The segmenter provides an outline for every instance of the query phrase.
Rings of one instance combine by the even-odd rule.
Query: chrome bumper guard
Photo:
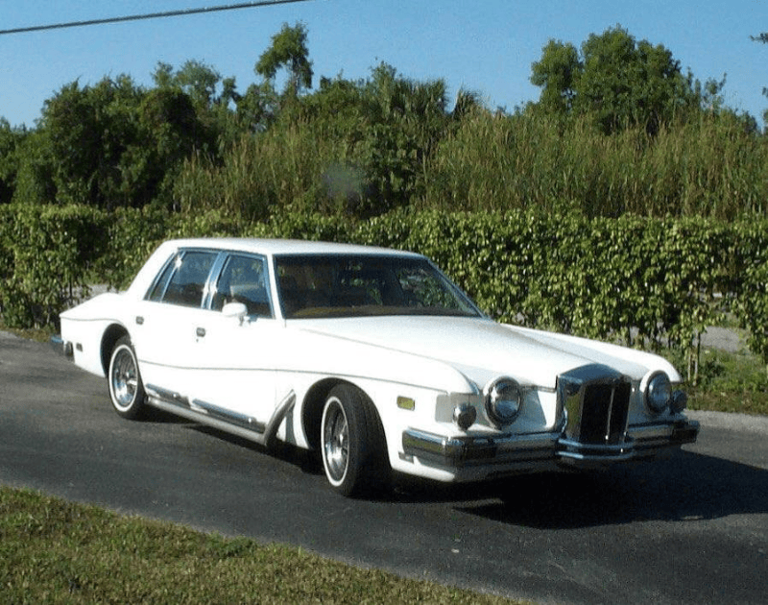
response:
[[[663,449],[678,447],[696,441],[700,427],[698,421],[680,420],[672,423],[629,426],[627,434],[621,443],[606,445],[580,442],[562,437],[558,440],[558,455],[562,464],[578,468],[589,468],[634,459],[650,457]]]
[[[402,447],[406,458],[418,457],[421,462],[451,468],[503,464],[522,464],[549,460],[573,468],[589,468],[651,456],[660,450],[695,442],[699,431],[699,423],[695,421],[681,420],[673,423],[629,426],[624,442],[617,444],[605,445],[579,442],[566,438],[563,432],[516,435],[446,437],[415,429],[406,429],[402,435]]]
[[[55,353],[66,358],[70,361],[74,359],[74,352],[72,343],[65,341],[58,335],[55,335],[50,338],[50,344]]]

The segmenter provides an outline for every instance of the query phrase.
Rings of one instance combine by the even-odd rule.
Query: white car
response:
[[[240,239],[191,239],[164,242],[153,254],[124,293],[104,293],[61,314],[61,335],[53,343],[83,369],[107,378],[112,406],[121,417],[135,419],[150,405],[271,447],[278,440],[320,452],[327,481],[340,493],[351,496],[388,479],[392,471],[445,482],[482,480],[563,467],[591,468],[649,456],[696,440],[699,425],[685,418],[686,394],[672,387],[681,380],[673,366],[658,356],[602,342],[500,324],[488,318],[426,258],[418,254],[361,246],[295,241]]]

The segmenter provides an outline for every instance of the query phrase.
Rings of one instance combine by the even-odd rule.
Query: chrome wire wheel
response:
[[[145,394],[139,371],[136,355],[130,341],[127,337],[122,337],[117,342],[111,354],[108,375],[108,383],[111,402],[115,410],[120,416],[131,419],[138,418],[143,411]]]
[[[136,393],[138,384],[136,364],[132,354],[125,346],[115,353],[115,355],[112,367],[111,378],[115,406],[121,409],[129,409],[136,397]]]
[[[353,385],[343,383],[337,385],[329,392],[324,404],[319,432],[321,456],[327,481],[336,492],[345,496],[357,496],[388,485],[390,467],[388,463],[386,442],[376,408],[366,394]]]
[[[324,466],[328,480],[335,488],[343,483],[348,471],[350,454],[349,447],[349,426],[344,408],[340,400],[335,396],[329,398],[324,409],[322,423],[322,441]]]

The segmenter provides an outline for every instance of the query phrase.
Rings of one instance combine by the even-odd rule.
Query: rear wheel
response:
[[[324,470],[327,480],[336,491],[345,496],[357,495],[386,481],[386,445],[376,411],[372,403],[361,391],[350,385],[341,384],[333,388],[325,402],[321,423],[321,452]]]
[[[145,401],[146,395],[140,375],[136,355],[128,336],[123,336],[117,341],[111,354],[108,375],[108,381],[110,397],[113,407],[120,416],[127,419],[137,419],[141,417],[146,409]]]

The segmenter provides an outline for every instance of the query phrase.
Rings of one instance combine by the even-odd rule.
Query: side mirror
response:
[[[237,318],[242,325],[244,319],[248,314],[247,308],[245,304],[238,302],[232,302],[224,305],[221,312],[223,316],[228,317]]]

